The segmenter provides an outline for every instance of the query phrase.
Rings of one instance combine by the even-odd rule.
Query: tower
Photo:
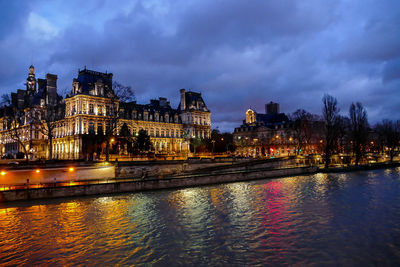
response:
[[[271,102],[265,105],[266,113],[267,114],[275,114],[279,113],[279,104],[277,103],[275,103],[271,101]]]
[[[35,69],[33,65],[32,64],[29,68],[29,73],[27,78],[26,87],[26,88],[28,95],[34,95],[32,94],[36,93],[36,82],[35,73]]]

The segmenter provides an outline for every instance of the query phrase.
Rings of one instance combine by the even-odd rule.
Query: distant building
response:
[[[292,146],[285,141],[290,138],[287,130],[291,122],[285,113],[279,113],[279,104],[271,102],[265,105],[266,110],[266,114],[258,113],[252,109],[248,109],[245,114],[246,119],[243,121],[242,125],[234,129],[234,141],[237,147],[236,154],[244,156],[251,156],[255,157],[270,154],[270,155],[281,154],[286,154],[288,153],[287,149],[292,150]]]
[[[78,77],[73,80],[71,92],[64,99],[57,94],[57,75],[47,74],[45,79],[36,79],[34,66],[30,66],[25,90],[19,90],[11,95],[11,103],[0,109],[0,156],[15,156],[17,152],[24,152],[14,133],[20,132],[22,142],[32,159],[41,158],[48,158],[51,144],[54,159],[87,159],[89,154],[104,155],[104,145],[100,150],[92,151],[88,148],[87,141],[102,140],[115,120],[117,120],[113,135],[120,138],[126,135],[134,139],[139,130],[143,129],[150,135],[155,153],[172,154],[185,153],[188,149],[188,139],[193,137],[202,138],[209,138],[211,133],[211,114],[200,93],[191,92],[184,89],[180,89],[180,103],[177,109],[172,108],[169,101],[161,96],[158,100],[151,100],[149,104],[139,104],[135,102],[122,102],[115,93],[113,87],[113,73],[103,73],[85,69],[78,72]],[[54,107],[55,115],[49,125],[53,138],[49,142],[48,133],[43,128],[43,123],[50,107]],[[127,154],[127,148],[123,146],[118,148],[119,154]],[[12,114],[16,114],[18,120],[13,120]]]
[[[245,119],[242,124],[234,130],[233,136],[237,155],[256,157],[292,155],[297,154],[310,153],[314,153],[321,148],[320,142],[321,136],[321,122],[317,120],[307,122],[310,128],[308,130],[309,136],[302,138],[302,150],[298,146],[298,135],[296,131],[296,124],[284,113],[280,113],[279,107],[278,103],[271,102],[265,105],[265,114],[259,113],[252,109],[248,109],[245,113]]]

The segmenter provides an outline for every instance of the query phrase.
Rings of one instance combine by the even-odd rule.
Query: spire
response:
[[[27,90],[31,95],[35,93],[36,91],[36,82],[35,73],[35,69],[33,65],[32,64],[29,68],[29,73],[28,75],[26,84]]]
[[[33,75],[34,77],[35,73],[35,69],[33,65],[32,64],[29,68],[29,75]]]

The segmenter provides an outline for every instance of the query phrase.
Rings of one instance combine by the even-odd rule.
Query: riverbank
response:
[[[309,174],[315,173],[318,167],[300,167],[298,168],[274,169],[264,169],[241,171],[233,171],[216,174],[212,174],[206,173],[181,176],[157,178],[148,178],[137,180],[133,180],[129,178],[121,179],[115,181],[92,184],[94,183],[50,187],[21,189],[0,191],[0,202],[5,202],[54,198],[67,197],[73,197],[94,195],[107,194],[112,194],[154,190],[189,187],[224,183],[253,180],[258,179],[273,178]]]
[[[187,163],[169,163],[167,170],[176,170],[173,172],[165,172],[165,168],[159,167],[148,176],[149,172],[143,171],[143,164],[135,167],[128,165],[122,166],[129,169],[124,174],[133,174],[131,169],[135,169],[134,176],[128,176],[94,181],[88,180],[73,181],[64,183],[54,183],[35,185],[25,185],[21,187],[7,188],[0,189],[0,202],[5,202],[31,200],[68,197],[72,197],[133,192],[190,187],[244,181],[302,175],[306,175],[318,173],[325,173],[346,172],[368,170],[398,167],[400,163],[396,162],[392,163],[384,163],[356,166],[335,167],[327,169],[319,168],[318,166],[282,167],[284,161],[280,160],[261,160],[257,161],[226,164],[218,166],[205,165],[206,168],[198,169],[187,168]],[[177,167],[182,165],[182,169],[177,169]],[[155,166],[147,164],[153,168]]]

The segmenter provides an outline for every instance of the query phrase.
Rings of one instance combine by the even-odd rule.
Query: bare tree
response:
[[[68,92],[71,90],[67,87],[62,88],[64,89],[60,89],[58,93],[59,93],[59,94],[62,98],[66,98],[68,94]]]
[[[357,166],[360,160],[363,155],[365,150],[365,146],[368,139],[368,121],[367,114],[366,110],[360,102],[355,103],[357,104],[352,103],[349,112],[351,124],[351,128],[350,130],[353,143],[353,151],[355,154],[356,159],[355,160],[355,165]]]
[[[1,94],[0,103],[0,107],[2,107],[9,106],[11,103],[11,99],[9,94],[3,94],[2,96]]]
[[[124,117],[121,111],[121,102],[132,102],[135,98],[134,92],[130,86],[125,86],[117,82],[113,82],[113,92],[110,92],[109,97],[111,101],[110,103],[109,114],[106,114],[108,118],[106,125],[105,137],[106,145],[106,161],[109,161],[110,147],[110,140],[116,133],[117,135],[118,126],[120,119]]]
[[[393,161],[394,156],[396,147],[398,147],[400,140],[400,121],[392,122],[394,121],[387,120],[383,120],[382,123],[377,124],[375,127],[376,132],[377,132],[382,139],[383,143],[383,145],[387,146],[389,150],[390,160],[391,161]]]
[[[348,149],[349,139],[350,124],[350,120],[348,117],[339,115],[338,117],[337,130],[338,130],[337,143],[338,151],[344,153],[350,149]]]
[[[310,143],[312,136],[312,122],[313,118],[312,114],[302,109],[298,109],[298,110],[294,112],[291,116],[291,120],[293,121],[293,130],[294,138],[296,141],[296,154],[298,154],[300,150],[304,150],[305,147]]]
[[[9,126],[9,131],[11,139],[17,143],[18,147],[22,147],[24,152],[26,161],[29,162],[28,152],[24,143],[24,137],[26,133],[23,124],[21,111],[20,111],[15,107],[10,107],[7,112],[9,117],[10,118],[8,128]]]
[[[131,86],[127,86],[123,85],[118,82],[114,81],[113,84],[113,90],[116,97],[122,102],[130,102],[135,100],[135,95],[133,90]]]
[[[322,111],[325,127],[325,141],[324,145],[325,155],[325,168],[329,167],[331,160],[331,155],[333,154],[336,140],[338,135],[338,125],[339,109],[337,105],[337,99],[330,95],[325,94],[322,100],[323,102],[323,113]]]
[[[47,137],[48,145],[48,159],[51,160],[53,159],[53,145],[54,131],[56,127],[56,121],[61,119],[64,117],[62,113],[64,109],[61,105],[48,104],[43,107],[39,108],[38,110],[34,111],[33,118],[32,122],[38,126],[40,132]]]

